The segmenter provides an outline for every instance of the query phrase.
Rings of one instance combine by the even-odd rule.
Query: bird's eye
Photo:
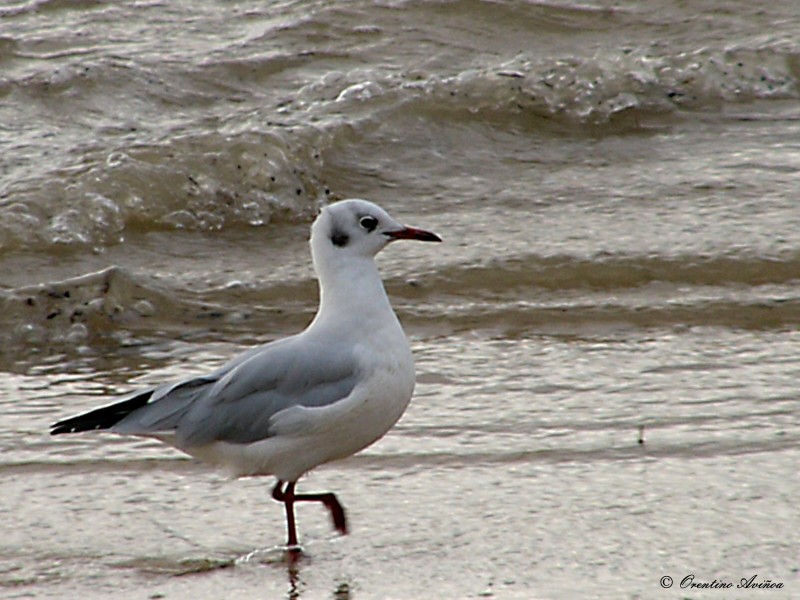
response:
[[[360,226],[369,232],[371,232],[378,226],[378,221],[375,217],[367,215],[360,218],[359,221]]]

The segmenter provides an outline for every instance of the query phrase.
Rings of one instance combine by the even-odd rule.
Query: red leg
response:
[[[297,546],[297,539],[293,506],[295,502],[321,502],[329,511],[334,528],[342,534],[347,534],[347,527],[346,514],[344,508],[333,493],[294,494],[296,482],[287,482],[285,489],[281,489],[283,482],[279,480],[272,492],[272,497],[276,500],[285,504],[289,539],[288,546]]]
[[[272,496],[276,501],[283,502],[285,506],[287,525],[288,537],[287,546],[291,548],[298,546],[294,510],[294,503],[296,498],[294,492],[295,482],[288,482],[283,490],[281,488],[283,482],[278,480],[272,491]]]
[[[335,495],[336,494],[330,493],[301,494],[293,496],[295,501],[320,502],[327,508],[330,514],[334,528],[344,535],[348,534],[346,516],[344,508],[340,503]]]

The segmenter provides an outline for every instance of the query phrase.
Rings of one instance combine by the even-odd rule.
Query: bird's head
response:
[[[323,208],[312,227],[311,244],[314,257],[346,255],[365,257],[372,257],[392,241],[402,239],[440,242],[442,238],[431,232],[406,226],[398,222],[379,206],[365,200],[351,199],[334,203]]]

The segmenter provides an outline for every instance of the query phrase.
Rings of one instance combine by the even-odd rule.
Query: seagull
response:
[[[202,461],[225,469],[233,476],[275,476],[272,498],[284,504],[288,535],[287,548],[300,552],[293,509],[296,502],[319,502],[328,509],[335,530],[346,535],[348,528],[344,509],[334,493],[295,493],[298,478],[317,466],[352,455],[382,438],[400,418],[410,402],[415,384],[414,362],[408,341],[387,296],[373,257],[394,240],[442,241],[435,233],[400,224],[379,206],[365,200],[348,199],[323,207],[311,228],[310,247],[320,291],[319,309],[309,326],[300,333],[253,348],[211,373],[137,391],[115,402],[52,424],[51,435],[100,430],[156,439]]]

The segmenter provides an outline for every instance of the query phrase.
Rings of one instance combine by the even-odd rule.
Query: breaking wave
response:
[[[624,256],[587,259],[530,256],[481,265],[452,265],[419,276],[417,280],[389,278],[385,285],[402,320],[410,327],[441,329],[443,334],[462,331],[535,331],[556,333],[619,326],[651,328],[700,325],[750,329],[773,329],[800,325],[800,305],[794,293],[800,271],[800,255],[781,260],[755,257],[694,257],[672,258]],[[237,285],[191,292],[167,286],[164,282],[114,267],[75,278],[0,292],[0,338],[6,359],[53,350],[68,352],[162,340],[230,338],[246,345],[264,341],[259,332],[280,337],[300,330],[311,320],[317,305],[316,284],[311,278],[244,287]]]
[[[763,46],[669,52],[662,49],[633,49],[591,56],[537,59],[523,53],[510,60],[490,62],[449,75],[415,68],[385,73],[373,68],[331,72],[300,87],[295,95],[278,105],[258,106],[263,98],[243,96],[234,116],[214,118],[218,131],[208,124],[183,125],[173,134],[138,142],[137,133],[124,130],[99,132],[106,145],[82,150],[79,163],[33,173],[0,189],[0,252],[120,244],[128,230],[185,229],[202,231],[257,226],[280,220],[309,220],[322,204],[340,194],[327,180],[325,161],[356,138],[369,135],[376,123],[403,131],[405,118],[449,119],[467,127],[475,121],[516,129],[538,127],[545,136],[553,122],[581,136],[602,126],[607,133],[639,127],[650,118],[670,118],[684,111],[706,111],[724,104],[797,98],[800,57],[791,47]],[[107,76],[109,87],[119,76],[120,65],[108,61],[94,63],[92,76],[75,69],[51,73],[60,90],[47,89],[55,95],[98,86]],[[192,67],[183,76],[205,99],[209,77],[229,71],[238,77],[226,58],[217,63]],[[51,83],[38,74],[4,82],[6,94]],[[272,72],[284,58],[277,55],[258,68]],[[232,81],[227,86],[241,96],[245,92]],[[166,104],[175,89],[161,90]],[[6,53],[14,53],[15,44],[7,44]],[[225,123],[238,122],[234,131]]]

